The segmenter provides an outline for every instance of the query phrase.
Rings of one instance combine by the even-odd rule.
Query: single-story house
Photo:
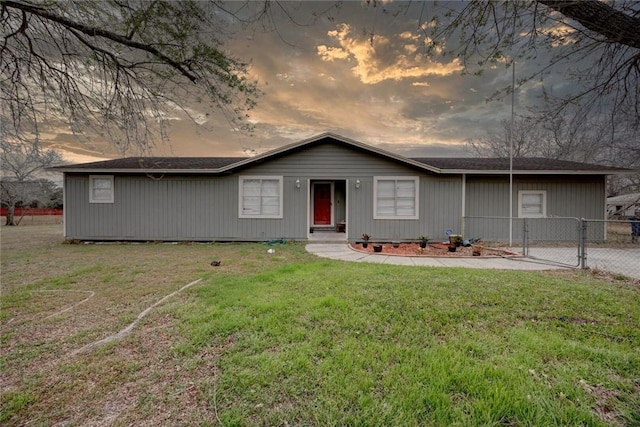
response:
[[[633,217],[635,214],[636,210],[640,209],[640,193],[630,193],[628,194],[620,195],[607,198],[607,211],[609,216],[615,219],[621,219]]]
[[[309,240],[323,230],[332,230],[341,240],[358,241],[365,232],[375,241],[415,240],[423,234],[437,240],[445,239],[448,232],[482,235],[484,230],[465,230],[465,217],[509,217],[511,200],[514,217],[578,217],[605,219],[605,176],[627,170],[596,165],[536,158],[515,158],[511,169],[507,158],[408,158],[331,133],[325,133],[250,158],[210,157],[199,158],[173,157],[133,157],[51,168],[64,174],[64,234],[67,239],[92,240],[171,241],[230,241]]]

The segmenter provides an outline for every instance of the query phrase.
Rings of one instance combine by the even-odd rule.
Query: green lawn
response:
[[[10,425],[32,424],[193,425],[479,425],[541,426],[558,425],[640,425],[640,287],[628,282],[605,280],[579,273],[543,273],[387,266],[322,260],[305,253],[301,244],[279,246],[271,256],[264,245],[63,245],[54,241],[23,251],[6,252],[15,242],[3,230],[2,359],[3,382],[1,422]],[[203,281],[153,310],[128,337],[89,353],[70,357],[72,350],[120,330],[157,299],[200,277]],[[90,290],[96,296],[66,313],[47,318],[51,313],[84,299]],[[36,270],[53,256],[58,261],[51,277]],[[42,295],[44,290],[78,291],[73,296]],[[207,265],[213,258],[222,260],[221,268]]]

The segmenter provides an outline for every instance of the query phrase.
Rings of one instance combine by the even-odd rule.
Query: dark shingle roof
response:
[[[88,163],[55,167],[50,169],[62,172],[131,173],[159,173],[214,174],[231,172],[256,163],[270,160],[319,144],[339,144],[374,155],[379,156],[436,174],[455,174],[466,173],[489,174],[500,174],[509,173],[509,158],[408,158],[330,133],[325,133],[309,139],[284,146],[266,153],[252,157],[133,157]],[[514,173],[547,174],[593,174],[602,175],[632,172],[632,170],[606,166],[541,158],[513,158],[513,169]]]
[[[62,169],[71,168],[75,169],[98,170],[203,170],[216,170],[220,168],[246,159],[241,157],[128,157],[117,159],[79,164],[59,167]]]
[[[190,172],[214,171],[249,159],[241,157],[128,157],[118,159],[71,165],[61,166],[54,169],[81,171],[127,171],[131,172],[140,171],[173,171]],[[464,171],[473,172],[487,172],[491,171],[502,172],[509,170],[509,158],[411,158],[410,160],[438,169],[443,173]],[[552,172],[573,171],[610,173],[617,170],[621,172],[628,171],[627,169],[591,164],[542,158],[513,158],[513,171],[529,171],[534,172],[547,171]]]
[[[411,159],[443,170],[486,171],[507,171],[510,169],[509,158],[413,158]],[[626,171],[624,169],[607,166],[577,162],[551,159],[536,157],[530,158],[513,158],[513,170],[522,171],[585,171],[602,172],[615,170]]]

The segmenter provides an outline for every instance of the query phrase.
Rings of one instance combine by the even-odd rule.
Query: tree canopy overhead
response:
[[[215,0],[85,0],[0,0],[0,20],[4,37],[0,45],[0,110],[4,136],[17,140],[37,140],[43,123],[58,128],[71,126],[74,131],[97,130],[105,139],[117,142],[123,153],[133,146],[144,152],[155,139],[165,136],[165,122],[177,112],[191,114],[221,109],[237,128],[250,127],[245,115],[254,106],[259,93],[256,83],[249,78],[249,65],[226,49],[226,40],[238,25],[271,20],[270,10],[278,10],[279,17],[294,23],[307,12],[309,23],[325,13],[315,14],[308,2],[226,2]],[[610,117],[608,121],[618,127],[623,123],[636,128],[640,123],[640,47],[640,2],[628,0],[614,1],[558,1],[546,0],[439,2],[435,8],[432,2],[385,2],[372,0],[366,3],[391,12],[373,22],[375,26],[389,25],[389,19],[407,18],[406,9],[423,10],[419,17],[409,14],[413,24],[417,18],[427,55],[455,55],[468,73],[481,73],[491,67],[518,65],[517,85],[540,78],[548,112],[555,119],[568,107],[582,121],[593,112]],[[556,86],[545,85],[545,74],[560,67],[574,85]],[[315,7],[325,10],[338,6],[341,2],[328,2]],[[515,89],[508,86],[494,96],[502,96]],[[522,65],[537,62],[537,69]]]
[[[431,54],[457,55],[468,72],[482,73],[486,66],[502,64],[509,67],[515,62],[533,62],[542,58],[539,68],[527,75],[518,75],[518,85],[537,77],[543,79],[544,74],[554,68],[561,67],[567,80],[577,84],[574,90],[560,93],[545,90],[546,112],[555,116],[570,109],[582,116],[591,114],[608,115],[612,124],[626,123],[637,129],[640,123],[640,2],[633,0],[606,1],[594,0],[531,0],[509,1],[476,0],[464,4],[463,8],[450,10],[425,21],[422,26]],[[515,88],[509,87],[495,94],[499,96],[510,93]]]
[[[37,140],[42,122],[72,127],[75,132],[91,129],[118,144],[123,152],[133,146],[144,152],[156,138],[165,136],[165,119],[179,110],[189,115],[188,103],[204,103],[204,108],[223,109],[232,123],[239,127],[246,126],[246,112],[254,106],[258,91],[255,83],[248,78],[248,65],[224,49],[224,38],[228,30],[227,25],[239,16],[238,10],[227,10],[222,2],[189,0],[173,1],[160,0],[148,1],[123,0],[73,1],[1,0],[0,5],[0,21],[3,31],[0,53],[2,119],[5,136],[17,140]],[[259,19],[256,14],[247,19]]]

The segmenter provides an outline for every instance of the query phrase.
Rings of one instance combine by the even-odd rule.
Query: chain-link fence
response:
[[[486,246],[508,247],[528,257],[546,262],[574,267],[599,269],[630,277],[640,278],[640,224],[636,221],[593,220],[567,217],[523,218],[495,217],[475,217],[465,217],[464,230],[465,238],[481,239]]]
[[[585,248],[583,267],[607,271],[629,277],[640,278],[640,220],[602,220],[582,219],[583,225],[586,230],[597,229],[604,229],[604,234],[600,240],[589,233],[585,233],[585,240],[583,244]]]

